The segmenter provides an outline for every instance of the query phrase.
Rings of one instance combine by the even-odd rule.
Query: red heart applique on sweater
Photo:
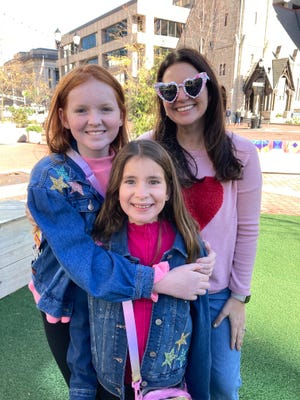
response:
[[[199,224],[201,230],[211,221],[221,207],[223,200],[223,187],[221,183],[212,177],[205,177],[204,179],[192,185],[191,187],[183,189],[183,194],[186,205],[191,214],[194,218]]]

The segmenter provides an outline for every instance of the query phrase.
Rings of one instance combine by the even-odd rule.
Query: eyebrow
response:
[[[151,175],[146,177],[148,180],[149,178],[152,179],[163,179],[163,177],[159,175]],[[123,179],[128,178],[135,178],[138,176],[134,175],[125,175],[124,174]]]

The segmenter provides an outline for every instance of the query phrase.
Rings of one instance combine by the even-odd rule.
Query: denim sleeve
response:
[[[151,298],[154,276],[154,269],[137,264],[133,264],[120,255],[106,250],[95,244],[90,235],[85,232],[85,223],[79,213],[72,207],[61,193],[41,186],[29,184],[28,189],[28,206],[32,216],[43,233],[60,265],[72,280],[79,286],[93,296],[102,298],[108,301],[121,301],[142,298]]]
[[[72,289],[72,281],[63,269],[60,266],[56,273],[51,282],[48,286],[46,290],[41,293],[40,298],[37,304],[38,309],[51,316],[57,318],[67,317],[71,317],[73,309],[73,302],[70,296],[68,296],[68,291]]]

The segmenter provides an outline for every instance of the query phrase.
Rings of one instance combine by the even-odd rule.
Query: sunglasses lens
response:
[[[177,93],[177,89],[176,85],[172,84],[163,84],[165,85],[160,85],[159,90],[161,95],[164,99],[165,100],[171,102],[176,98]]]
[[[198,96],[201,90],[203,82],[202,78],[199,77],[199,78],[190,79],[185,82],[185,89],[188,95],[192,96],[190,97],[194,97]]]

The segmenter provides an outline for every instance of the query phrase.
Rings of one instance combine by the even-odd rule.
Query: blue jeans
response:
[[[239,398],[238,392],[241,385],[240,367],[241,355],[240,351],[230,349],[230,325],[228,317],[222,321],[218,328],[212,328],[211,333],[211,351],[212,363],[210,389],[211,396],[211,400],[238,400]],[[209,295],[209,299],[211,318],[212,323],[214,322],[230,295],[230,290],[228,289],[223,290],[223,291]]]
[[[71,372],[70,383],[70,391],[69,400],[95,400],[98,386],[97,376],[92,364],[92,358],[90,337],[89,313],[88,308],[87,293],[74,284],[74,306],[69,328],[70,334],[70,342],[67,357],[68,364]]]

